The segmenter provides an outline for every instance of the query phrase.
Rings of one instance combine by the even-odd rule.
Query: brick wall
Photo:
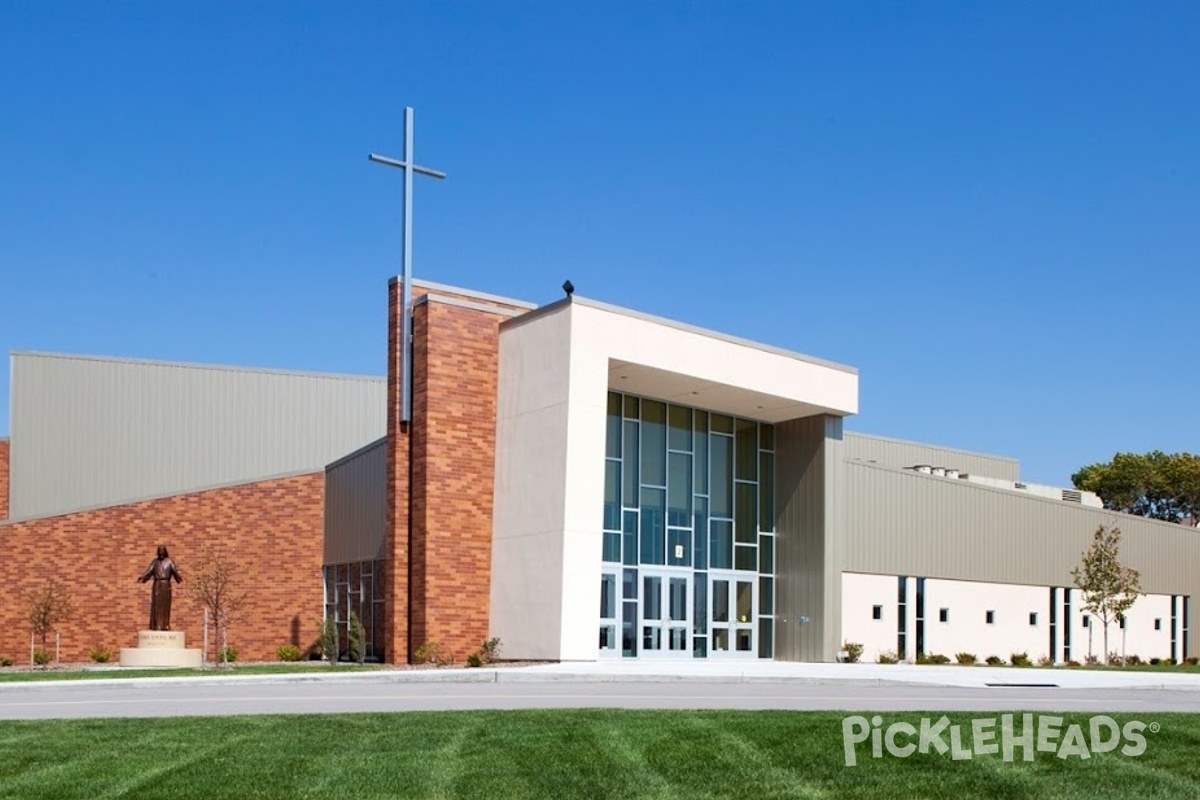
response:
[[[88,661],[90,649],[102,645],[114,649],[136,645],[137,630],[148,627],[150,585],[135,582],[153,558],[157,544],[166,544],[182,573],[184,584],[174,586],[172,629],[184,631],[189,648],[202,646],[202,612],[185,594],[202,543],[217,545],[227,555],[250,595],[243,620],[230,625],[229,644],[237,649],[240,660],[275,660],[275,647],[290,642],[306,647],[313,642],[323,611],[322,555],[324,474],[318,472],[59,516],[0,524],[0,654],[28,664],[29,628],[24,609],[25,594],[56,574],[69,583],[75,606],[73,618],[60,627],[63,661]]]
[[[399,586],[401,573],[411,572],[407,613],[412,629],[406,631],[411,654],[425,642],[438,641],[443,653],[461,663],[488,636],[499,324],[507,315],[430,300],[416,308],[414,315],[414,412],[411,432],[402,432],[398,423],[388,428],[395,431],[389,461],[397,472],[388,479],[393,492],[394,585]],[[399,415],[399,376],[394,355],[399,338],[399,284],[392,283],[389,304],[392,356],[389,360],[389,419]],[[411,532],[405,528],[409,509],[404,493],[410,434],[412,438]],[[514,308],[501,303],[439,290],[435,294],[502,309]],[[398,644],[402,639],[398,632],[407,624],[393,618],[392,629]],[[414,286],[414,298],[425,292]]]
[[[9,507],[10,439],[0,438],[0,521],[8,518]]]

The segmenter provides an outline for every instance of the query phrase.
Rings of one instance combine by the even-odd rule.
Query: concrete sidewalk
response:
[[[1123,670],[1088,670],[1077,668],[1028,668],[950,665],[799,663],[767,661],[720,662],[712,660],[668,662],[638,661],[610,661],[537,665],[521,669],[520,680],[628,681],[769,682],[891,684],[966,687],[1053,685],[1063,688],[1137,688],[1200,689],[1200,673],[1182,673]],[[510,678],[501,675],[500,682]]]
[[[320,682],[357,683],[661,683],[665,682],[718,683],[767,683],[973,687],[1051,686],[1082,689],[1153,689],[1200,690],[1200,674],[1065,668],[966,667],[950,665],[797,663],[766,661],[644,661],[638,660],[564,663],[493,668],[391,669],[363,672],[347,672],[315,666],[311,672],[270,675],[223,675],[125,679],[107,678],[19,682],[0,682],[0,692],[45,690],[62,691],[84,686],[127,685],[135,681],[142,685],[268,684]]]

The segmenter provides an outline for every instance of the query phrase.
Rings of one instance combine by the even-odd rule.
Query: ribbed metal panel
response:
[[[47,515],[298,472],[322,470],[326,464],[386,434],[386,380],[382,378],[314,374],[18,352],[12,358],[11,449],[12,453],[11,518]]]
[[[387,498],[386,489],[387,441],[385,437],[328,466],[325,473],[324,565],[383,559],[385,554]]]
[[[1200,596],[1200,531],[1191,528],[976,485],[963,481],[846,461],[847,497],[844,570],[848,571],[1053,586],[1072,586],[1070,570],[1078,565],[1098,526],[1116,524],[1122,531],[1121,561],[1140,570],[1144,592]]]
[[[839,649],[841,606],[842,518],[844,514],[843,478],[844,468],[841,418],[822,415],[775,424],[776,468],[776,593],[777,607],[775,659],[793,661],[830,661]]]
[[[948,448],[907,441],[847,432],[844,436],[846,459],[872,463],[888,467],[903,468],[924,464],[937,467],[944,467],[971,474],[1011,481],[1019,481],[1019,463],[1016,459]]]

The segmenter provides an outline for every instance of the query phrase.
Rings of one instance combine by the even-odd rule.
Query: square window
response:
[[[943,623],[948,622],[949,612],[948,608],[941,608],[939,611],[939,621]]]
[[[1037,623],[1038,616],[1036,612],[1030,612],[1029,617],[1029,624],[1036,627]]]
[[[1156,618],[1154,622],[1154,631],[1161,631],[1161,618]]]
[[[1124,616],[1120,615],[1118,619],[1120,629],[1124,630],[1126,626],[1125,623],[1126,621]]]
[[[994,618],[995,614],[994,610],[986,610],[986,624],[994,624]]]
[[[1090,619],[1089,615],[1083,615],[1082,620],[1082,625],[1086,628],[1090,627]]]
[[[872,620],[882,620],[882,605],[874,605],[872,609]]]

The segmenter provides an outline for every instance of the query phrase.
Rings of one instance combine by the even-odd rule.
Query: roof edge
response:
[[[865,433],[858,431],[845,431],[843,435],[850,435],[899,444],[908,445],[959,452],[967,455],[1009,462],[1019,467],[1019,458],[976,451],[948,445],[942,445],[918,441]]]
[[[386,376],[368,375],[270,368],[198,362],[189,362],[129,357],[27,350],[10,350],[10,357],[15,358],[21,357],[52,358],[110,363],[120,363],[133,365],[253,373],[301,377],[309,377],[344,380],[356,380],[376,382],[386,382]]]
[[[501,303],[527,309],[534,309],[538,307],[536,303],[451,285],[414,278],[412,282],[414,287],[418,287],[430,290],[456,293],[482,300],[497,303]],[[402,276],[392,276],[388,282],[389,286],[402,283]]]
[[[389,436],[385,435],[377,439],[368,443],[325,465],[324,470],[327,472],[359,457],[374,449],[386,444]]]
[[[642,312],[587,298],[572,295],[569,300],[590,308],[674,328],[678,330],[785,357],[857,376],[858,368],[767,344],[679,321]]]
[[[113,508],[117,508],[176,497],[188,496],[207,492],[305,476],[324,475],[324,467],[274,474],[248,480],[239,480],[190,488],[178,491],[141,496],[105,503],[76,507],[48,513],[0,519],[0,535],[7,525],[61,517]]]

